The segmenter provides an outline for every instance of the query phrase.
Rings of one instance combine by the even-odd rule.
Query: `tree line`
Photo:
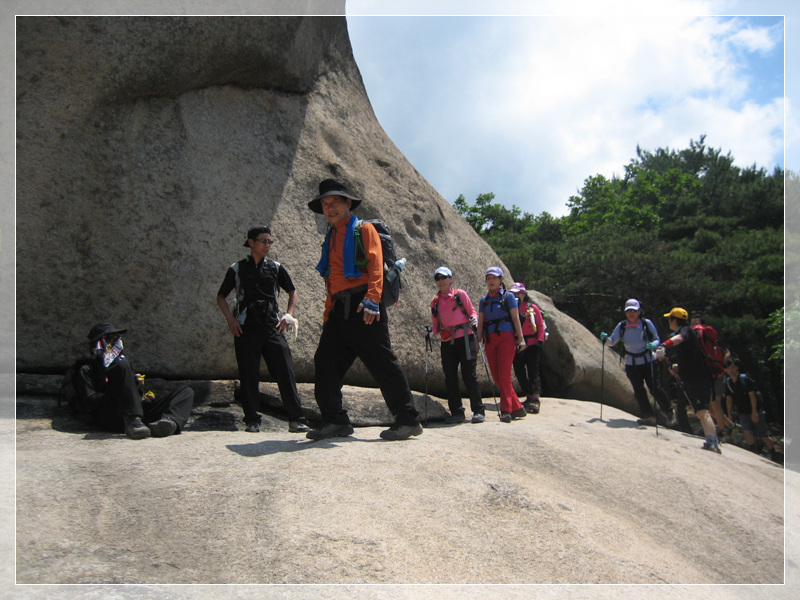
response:
[[[598,174],[588,177],[578,195],[568,198],[569,214],[557,218],[546,212],[535,215],[497,203],[493,193],[480,194],[472,205],[461,195],[453,202],[457,211],[487,241],[519,281],[551,297],[559,308],[596,334],[610,331],[624,316],[622,308],[626,299],[633,296],[643,302],[644,314],[655,323],[663,340],[670,334],[662,315],[675,305],[702,314],[757,382],[765,397],[767,414],[771,421],[783,421],[783,334],[785,318],[797,320],[798,304],[784,316],[784,171],[777,167],[770,173],[755,165],[745,168],[737,167],[731,154],[707,146],[703,135],[682,151],[666,148],[649,151],[637,146],[636,155],[624,168],[624,174],[610,179]],[[797,176],[789,172],[786,177],[796,180]]]

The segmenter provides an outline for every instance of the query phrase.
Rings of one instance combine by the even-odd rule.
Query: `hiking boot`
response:
[[[301,420],[293,421],[289,421],[288,428],[288,432],[294,433],[309,432],[310,428],[304,418]]]
[[[540,400],[536,399],[530,399],[525,401],[522,405],[528,413],[533,414],[538,414],[540,411]]]
[[[124,421],[125,425],[125,434],[132,439],[143,439],[151,436],[151,431],[143,422],[141,416],[131,416],[129,417],[125,417]]]
[[[258,433],[260,430],[260,423],[256,422],[252,422],[254,423],[248,423],[245,428],[245,432],[254,433]]]
[[[424,432],[421,424],[417,423],[413,425],[406,425],[394,424],[388,429],[381,432],[380,437],[386,440],[393,441],[407,440],[410,436],[419,436]]]
[[[714,452],[718,454],[721,454],[721,449],[720,449],[718,444],[716,445],[705,442],[702,447],[703,450],[706,450]]]
[[[527,415],[525,408],[521,408],[511,412],[510,415],[513,419],[521,419],[526,417]]]
[[[485,421],[485,415],[482,413],[476,413],[472,415],[471,423],[475,424],[476,423],[484,423]]]
[[[444,419],[445,424],[456,424],[465,422],[466,420],[464,413],[456,413],[449,416]]]
[[[499,416],[500,421],[505,423],[509,423],[512,421],[512,417],[510,413],[504,412]]]
[[[319,440],[336,437],[345,437],[354,433],[353,427],[348,423],[344,424],[330,423],[324,423],[317,428],[312,429],[306,433],[306,438],[314,440]]]
[[[641,425],[650,426],[654,426],[658,423],[657,422],[655,417],[651,415],[651,416],[646,417],[638,420],[637,423]]]
[[[153,437],[166,437],[175,433],[177,429],[177,423],[171,419],[163,416],[160,420],[146,425]]]

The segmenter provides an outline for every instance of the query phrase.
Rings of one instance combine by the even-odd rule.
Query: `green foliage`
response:
[[[550,296],[559,308],[596,333],[610,330],[622,317],[622,305],[627,297],[638,297],[663,338],[669,335],[662,315],[675,305],[704,314],[707,323],[713,326],[763,387],[771,419],[783,419],[783,340],[779,332],[783,328],[784,264],[783,214],[784,172],[777,168],[771,174],[754,166],[741,170],[730,155],[707,147],[703,136],[683,150],[658,149],[652,152],[637,148],[636,157],[624,169],[624,176],[610,179],[598,174],[587,178],[579,194],[568,199],[569,214],[558,219],[547,213],[536,216],[496,204],[494,194],[481,194],[472,206],[460,195],[454,204],[458,211],[498,254],[516,279]],[[787,258],[800,268],[800,240],[788,239]],[[800,300],[785,319],[800,324]],[[797,183],[797,176],[788,172],[787,181]],[[786,215],[800,221],[800,215]]]

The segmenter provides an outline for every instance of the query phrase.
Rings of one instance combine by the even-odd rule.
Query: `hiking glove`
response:
[[[599,337],[601,342],[604,343],[605,343],[607,338],[608,338],[608,334],[605,332],[601,332]]]
[[[655,354],[657,358],[661,359],[665,357],[666,353],[666,349],[664,345],[661,345],[656,349]]]
[[[369,314],[375,315],[379,315],[380,313],[379,309],[379,305],[373,301],[369,300],[365,298],[361,301],[360,305],[362,306],[364,311]]]
[[[657,346],[654,342],[648,342],[646,345],[647,350],[651,351],[652,352],[656,350]]]

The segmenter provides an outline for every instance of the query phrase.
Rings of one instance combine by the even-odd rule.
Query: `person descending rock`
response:
[[[525,284],[521,282],[516,282],[510,287],[509,292],[515,295],[519,302],[519,316],[526,345],[526,349],[516,354],[513,363],[514,372],[526,398],[522,405],[528,413],[536,414],[540,413],[541,379],[539,365],[541,349],[545,339],[546,331],[541,310],[529,297]]]
[[[611,335],[601,331],[600,341],[613,347],[619,340],[623,341],[625,352],[625,372],[633,388],[634,396],[638,403],[641,416],[638,422],[643,425],[656,425],[657,421],[652,409],[645,388],[645,384],[667,417],[666,425],[673,428],[675,424],[674,409],[655,372],[656,363],[653,353],[660,343],[658,332],[651,320],[642,317],[641,303],[635,299],[628,299],[624,307],[626,319],[616,326]]]
[[[671,372],[676,375],[694,410],[701,423],[706,437],[703,449],[721,453],[714,422],[709,412],[709,407],[712,391],[712,379],[699,348],[699,343],[689,324],[688,312],[681,307],[675,307],[663,316],[668,318],[669,328],[675,334],[658,347],[656,355],[659,360],[667,360],[667,350],[674,350],[677,368],[673,365]]]
[[[466,291],[452,287],[453,277],[452,272],[448,267],[442,266],[435,271],[434,278],[438,291],[431,302],[432,334],[441,338],[441,362],[445,380],[450,416],[445,419],[445,423],[461,423],[466,421],[461,392],[459,388],[458,371],[460,364],[461,370],[461,377],[467,389],[472,413],[471,423],[483,423],[485,419],[485,411],[477,378],[476,369],[478,355],[475,340],[475,333],[478,323],[477,313]]]
[[[141,439],[149,437],[164,437],[180,433],[189,418],[193,404],[194,392],[187,386],[183,386],[163,396],[158,396],[144,387],[145,376],[136,373],[124,354],[122,336],[128,329],[118,329],[108,323],[97,323],[88,333],[90,356],[80,360],[72,381],[76,395],[76,411],[84,420],[105,430],[115,432],[123,432],[132,439]]]
[[[307,203],[314,213],[323,214],[330,225],[322,247],[322,256],[316,268],[325,281],[327,293],[323,318],[323,327],[314,359],[315,375],[315,395],[322,417],[322,425],[307,433],[307,437],[314,440],[351,435],[354,431],[343,405],[342,389],[344,376],[356,358],[360,359],[378,384],[387,406],[395,418],[395,423],[379,435],[385,440],[405,440],[412,436],[422,435],[423,431],[406,376],[391,346],[385,307],[381,300],[384,283],[384,262],[380,237],[371,222],[360,222],[352,212],[362,201],[352,195],[343,181],[327,178],[319,184],[319,194]],[[366,262],[362,268],[356,265],[356,230],[358,226]]]
[[[278,386],[284,409],[289,416],[289,432],[309,431],[297,388],[291,351],[284,334],[290,332],[296,333],[297,323],[293,316],[298,300],[298,294],[288,273],[283,265],[266,257],[274,243],[270,227],[261,225],[250,228],[243,246],[250,248],[250,255],[229,267],[215,299],[234,337],[234,344],[241,386],[241,398],[246,432],[259,432],[262,418],[259,412],[260,405],[258,388],[261,357]],[[279,319],[278,296],[282,288],[288,295],[286,313]],[[234,311],[229,308],[226,298],[234,289],[236,293]]]
[[[486,295],[481,298],[479,306],[477,335],[479,343],[483,343],[488,365],[493,379],[499,389],[500,397],[500,421],[510,422],[514,419],[524,418],[527,414],[513,388],[512,375],[512,366],[516,351],[523,351],[526,346],[520,322],[517,297],[507,292],[503,283],[503,272],[501,268],[494,266],[486,270],[485,279],[488,291]]]

